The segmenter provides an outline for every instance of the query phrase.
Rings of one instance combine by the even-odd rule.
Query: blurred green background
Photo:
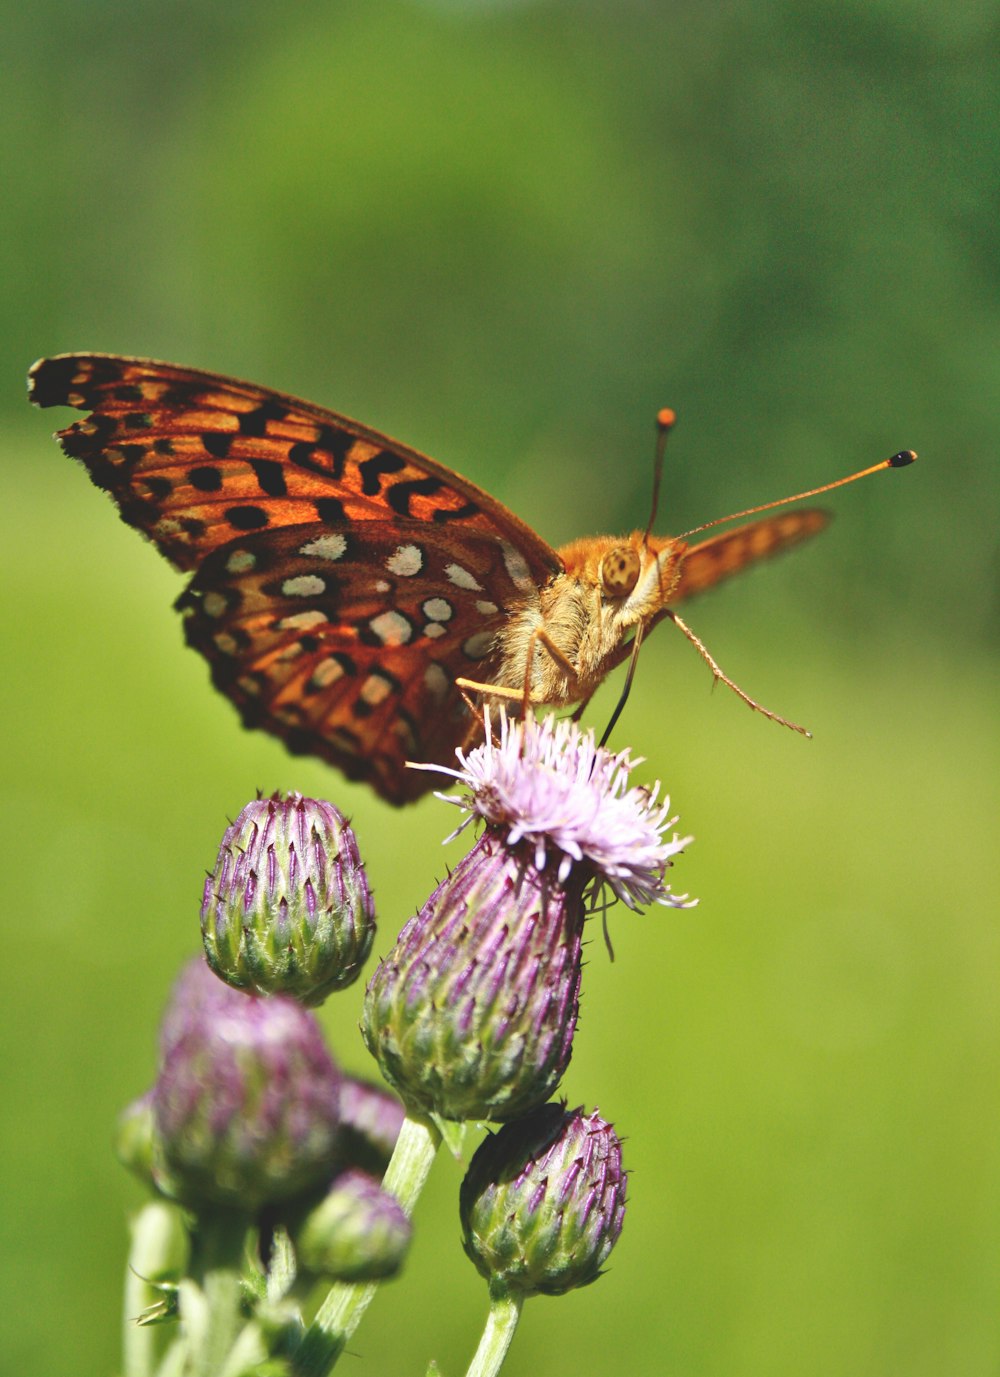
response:
[[[675,531],[916,447],[921,463],[833,496],[838,521],[822,540],[691,605],[689,620],[741,686],[815,731],[807,743],[747,712],[668,626],[649,642],[618,741],[643,753],[697,838],[676,875],[702,902],[692,913],[612,914],[613,965],[595,927],[567,1096],[611,1117],[628,1140],[630,1215],[608,1274],[589,1292],[529,1304],[507,1367],[511,1375],[624,1372],[700,1377],[995,1374],[1000,1363],[996,663],[998,328],[997,9],[915,0],[720,5],[615,3],[117,3],[3,5],[0,393],[8,922],[4,961],[0,1370],[38,1374],[115,1372],[126,1215],[140,1197],[108,1146],[116,1112],[152,1079],[157,1016],[179,962],[195,947],[201,880],[226,821],[258,788],[293,787],[331,797],[353,815],[380,906],[379,954],[458,851],[438,847],[454,816],[432,800],[401,814],[236,723],[170,611],[181,582],[47,438],[62,416],[28,411],[22,378],[35,356],[74,348],[143,353],[256,379],[360,417],[482,482],[553,542],[646,521],[655,409],[677,408],[659,528]],[[442,1158],[419,1208],[411,1270],[381,1294],[353,1344],[357,1372],[421,1374],[433,1355],[448,1375],[464,1371],[486,1311],[485,1288],[458,1248],[457,1166]],[[342,1062],[365,1073],[357,989],[336,997],[323,1016]]]

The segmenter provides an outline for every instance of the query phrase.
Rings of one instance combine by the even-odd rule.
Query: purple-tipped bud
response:
[[[373,903],[353,830],[334,805],[292,793],[285,798],[277,794],[248,804],[224,834],[213,874],[206,879],[201,916],[204,946],[210,966],[230,985],[263,994],[286,994],[312,1006],[355,980],[371,948],[375,930]]]
[[[581,882],[559,883],[555,867],[537,870],[522,846],[513,848],[489,829],[402,931],[393,952],[377,967],[367,991],[361,1032],[387,1080],[396,1088],[410,1111],[454,1120],[510,1118],[545,1100],[557,1085],[569,1061],[578,1010],[584,913]]]
[[[374,1178],[361,1170],[351,1170],[338,1177],[323,1200],[307,1216],[295,1234],[296,1251],[300,1265],[309,1271],[346,1282],[360,1282],[389,1277],[399,1270],[408,1247],[411,1233],[410,1222],[396,1199],[382,1188]]]
[[[341,1158],[347,1165],[360,1168],[379,1178],[383,1176],[393,1152],[405,1114],[404,1108],[398,1099],[383,1087],[351,1076],[345,1076],[342,1082],[340,1100],[340,1130]]]
[[[249,1211],[296,1195],[327,1178],[337,1155],[341,1075],[328,1052],[316,1017],[291,998],[247,995],[220,982],[199,959],[188,966],[178,982],[177,997],[165,1015],[161,1043],[165,1058],[152,1093],[157,1152],[155,1177],[161,1189],[188,1204],[215,1202]]]
[[[554,1295],[594,1282],[621,1232],[625,1208],[626,1182],[621,1159],[621,1144],[613,1128],[595,1112],[587,1117],[580,1108],[568,1112],[563,1105],[549,1104],[487,1136],[473,1157],[459,1194],[464,1250],[488,1282],[493,1296],[545,1294]]]

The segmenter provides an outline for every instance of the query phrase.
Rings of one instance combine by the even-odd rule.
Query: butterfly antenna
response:
[[[886,469],[901,468],[914,462],[917,457],[916,451],[905,450],[897,453],[885,460],[840,479],[788,497],[742,510],[695,527],[685,532],[677,538],[682,540],[723,523],[764,512],[783,505],[814,497]]]
[[[667,438],[676,421],[676,414],[671,408],[662,408],[657,415],[657,437],[655,454],[652,498],[650,514],[643,538],[643,546],[647,546],[655,523],[658,507]]]

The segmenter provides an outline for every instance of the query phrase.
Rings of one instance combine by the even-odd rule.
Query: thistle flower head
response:
[[[632,909],[651,902],[680,908],[692,905],[687,895],[673,895],[664,878],[673,858],[692,838],[666,835],[678,820],[671,815],[669,797],[659,798],[660,782],[651,789],[629,785],[630,773],[638,762],[627,749],[614,754],[596,745],[593,730],[582,732],[571,719],[511,720],[501,707],[495,726],[500,738],[495,742],[488,718],[484,743],[470,751],[456,750],[461,769],[446,769],[467,791],[460,796],[437,795],[468,813],[459,830],[477,817],[504,833],[509,847],[525,843],[533,852],[535,868],[542,870],[556,859],[561,882],[574,866],[585,866],[593,875],[591,899],[596,903],[605,888]]]
[[[288,994],[311,1006],[355,980],[371,947],[375,929],[372,900],[353,829],[332,804],[291,793],[284,797],[277,794],[248,803],[224,834],[214,870],[206,879],[201,917],[206,957],[215,972],[235,987],[261,993]]]
[[[338,1152],[341,1076],[328,1051],[316,1017],[292,998],[252,996],[224,985],[200,959],[184,969],[161,1031],[161,1067],[152,1092],[154,1176],[161,1191],[193,1205],[209,1201],[253,1212],[265,1204],[290,1199],[328,1178]]]
[[[622,1168],[621,1145],[614,1129],[595,1112],[587,1116],[581,1108],[569,1111],[561,1104],[547,1104],[486,1138],[473,1157],[459,1194],[465,1251],[489,1283],[493,1295],[559,1294],[594,1281],[621,1232],[625,1209],[626,1179]]]

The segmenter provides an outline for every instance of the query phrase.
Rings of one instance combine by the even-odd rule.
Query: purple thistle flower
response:
[[[568,1112],[564,1105],[549,1104],[487,1136],[473,1157],[459,1194],[465,1251],[489,1283],[492,1296],[558,1294],[594,1282],[621,1232],[625,1212],[626,1180],[622,1165],[621,1144],[613,1128],[596,1113],[585,1115],[581,1107]]]
[[[258,799],[245,807],[224,834],[213,873],[206,878],[201,916],[204,945],[209,964],[228,984],[259,993],[288,994],[311,1006],[355,980],[370,950],[375,928],[373,904],[353,830],[334,805],[292,793]]]
[[[484,743],[470,751],[456,750],[461,769],[430,767],[451,775],[469,791],[463,796],[436,795],[468,812],[458,831],[477,817],[506,833],[507,844],[513,847],[523,841],[533,847],[535,868],[541,871],[557,856],[561,882],[575,864],[587,867],[593,874],[595,892],[607,888],[630,908],[651,903],[688,908],[698,901],[672,894],[664,879],[673,859],[693,838],[663,837],[679,820],[670,814],[670,797],[658,801],[660,782],[651,789],[629,785],[629,776],[640,760],[632,760],[628,749],[614,754],[596,745],[593,731],[581,732],[572,719],[549,717],[522,723],[508,718],[502,707],[498,716],[499,742],[493,742],[488,719]]]
[[[287,1199],[321,1183],[331,1172],[337,1156],[341,1076],[327,1049],[316,1017],[292,998],[254,996],[229,988],[199,958],[184,969],[161,1030],[162,1063],[152,1094],[154,1137],[154,1176],[162,1191],[192,1205],[211,1201],[252,1212],[269,1203]]]
[[[688,839],[663,839],[674,823],[667,801],[657,804],[657,793],[628,787],[630,758],[600,750],[570,722],[512,723],[501,715],[501,740],[458,755],[462,768],[450,772],[470,789],[470,796],[452,800],[487,823],[479,841],[403,929],[394,948],[373,974],[367,990],[362,1032],[383,1073],[413,1113],[451,1119],[510,1119],[549,1098],[569,1063],[578,1011],[583,927],[587,909],[608,889],[632,907],[643,901],[687,907],[687,898],[671,895],[665,873]]]

